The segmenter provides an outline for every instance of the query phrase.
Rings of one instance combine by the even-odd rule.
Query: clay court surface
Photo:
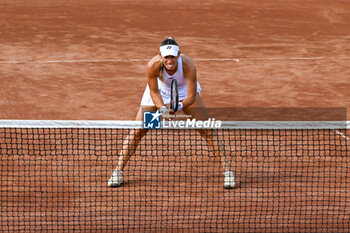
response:
[[[197,65],[197,77],[202,87],[202,97],[209,108],[274,108],[341,108],[350,114],[350,30],[350,2],[344,0],[246,1],[230,0],[208,1],[125,1],[89,0],[81,1],[1,0],[0,8],[0,119],[63,120],[134,120],[147,81],[145,68],[148,60],[158,53],[158,44],[169,35],[175,37],[183,53],[191,57]],[[6,142],[4,130],[0,130],[1,158],[1,228],[5,231],[118,231],[179,231],[274,232],[345,232],[350,230],[349,139],[329,132],[317,140],[317,146],[339,140],[337,146],[315,147],[322,152],[305,156],[294,152],[287,154],[248,153],[231,155],[239,182],[239,189],[227,191],[222,188],[222,172],[209,153],[204,141],[199,138],[195,144],[175,145],[161,144],[176,136],[170,136],[154,149],[147,149],[146,141],[129,164],[125,185],[119,189],[108,189],[106,183],[118,157],[106,155],[119,152],[121,144],[105,154],[68,149],[61,153],[51,151],[43,155],[37,147],[30,150],[13,150],[2,145]],[[36,140],[47,140],[56,145],[62,138],[46,138],[42,136]],[[111,135],[109,143],[120,140],[120,135]],[[258,140],[256,148],[264,149],[263,142]],[[282,145],[293,151],[298,145]],[[235,120],[246,120],[244,116],[236,116]],[[152,152],[161,149],[164,154]],[[230,152],[238,148],[229,146]],[[186,136],[180,136],[180,140],[186,140]],[[350,134],[343,129],[342,135]],[[301,139],[305,134],[293,138]],[[152,182],[156,177],[160,183]]]
[[[186,1],[61,1],[19,1],[2,1],[0,18],[1,28],[0,46],[1,76],[1,108],[0,117],[7,119],[79,119],[117,120],[134,119],[146,82],[145,70],[146,62],[157,53],[160,41],[169,36],[176,37],[183,53],[193,58],[197,65],[198,79],[203,87],[202,95],[208,107],[349,107],[349,72],[350,55],[349,41],[350,1],[203,1],[195,1],[190,4]]]

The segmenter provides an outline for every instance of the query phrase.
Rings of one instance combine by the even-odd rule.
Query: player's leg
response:
[[[123,171],[126,165],[130,158],[135,152],[138,145],[140,141],[146,134],[148,130],[149,129],[132,129],[127,137],[123,142],[123,146],[121,151],[119,155],[119,159],[117,169],[121,171]],[[155,111],[158,109],[154,106],[140,106],[140,107],[137,113],[136,120],[137,121],[142,121],[143,119],[143,112],[146,111]]]
[[[146,129],[131,129],[128,136],[124,139],[122,149],[119,155],[118,165],[117,167],[113,172],[111,177],[108,182],[109,187],[110,186],[120,186],[123,180],[123,171],[124,169],[131,157],[135,152],[138,145],[140,141],[146,134],[148,130]],[[146,111],[155,111],[158,109],[154,106],[140,106],[140,107],[137,113],[136,120],[138,121],[142,121],[143,119],[143,112]]]
[[[202,137],[206,140],[209,148],[216,158],[220,158],[220,160],[222,167],[224,171],[229,171],[230,169],[230,164],[225,155],[225,149],[223,144],[224,142],[220,138],[218,130],[214,129],[199,129],[198,131]]]
[[[226,157],[224,154],[224,148],[222,140],[220,140],[217,130],[207,129],[199,129],[198,131],[201,135],[207,142],[211,152],[217,157],[221,159],[221,161],[224,171],[226,171],[230,170],[229,162],[228,162]],[[192,119],[200,120],[204,121],[209,119],[209,114],[207,109],[200,95],[197,95],[195,100],[193,104],[189,107],[184,109],[183,110],[185,114],[191,116]]]
[[[210,151],[214,154],[215,158],[219,158],[224,172],[224,188],[228,188],[228,189],[237,187],[236,186],[235,177],[232,171],[231,170],[230,162],[227,158],[225,154],[225,149],[223,143],[224,143],[222,139],[220,139],[219,133],[217,129],[200,129],[199,132],[203,138],[207,141]]]
[[[200,120],[204,121],[208,119],[209,118],[209,114],[207,109],[205,105],[203,100],[199,94],[197,94],[195,98],[195,100],[190,106],[183,109],[183,111],[186,115],[191,116],[192,119]]]
[[[224,188],[233,188],[236,186],[234,174],[231,170],[230,163],[225,154],[224,142],[220,139],[219,134],[217,129],[199,129],[198,131],[201,135],[207,142],[209,148],[216,158],[219,158],[222,167],[224,171]],[[183,110],[185,114],[191,116],[192,119],[201,120],[205,121],[209,119],[209,114],[207,109],[200,95],[197,95],[195,100],[193,104],[189,107],[184,109]]]

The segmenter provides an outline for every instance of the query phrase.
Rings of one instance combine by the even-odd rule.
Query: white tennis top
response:
[[[171,88],[171,83],[173,79],[176,79],[178,84],[179,100],[180,101],[181,101],[187,97],[187,81],[183,73],[183,65],[182,61],[181,56],[178,59],[178,65],[177,70],[173,75],[169,75],[166,71],[165,67],[163,67],[163,78],[164,82],[163,82],[158,78],[160,77],[157,78],[159,91],[165,105],[169,104],[170,102]],[[143,95],[141,102],[141,105],[146,106],[154,106],[154,104],[150,95],[150,92],[148,84],[147,85]],[[197,93],[200,94],[201,88],[199,83],[197,81]]]

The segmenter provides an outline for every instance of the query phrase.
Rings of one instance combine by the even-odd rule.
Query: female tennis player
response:
[[[177,79],[179,98],[178,111],[181,110],[186,114],[190,116],[194,119],[204,121],[209,119],[209,113],[200,95],[201,89],[200,85],[197,81],[196,74],[196,67],[193,61],[188,57],[184,55],[179,51],[179,47],[176,41],[171,36],[162,42],[159,49],[160,53],[151,59],[147,65],[147,72],[148,82],[141,101],[141,105],[137,113],[136,121],[143,121],[143,111],[157,111],[174,113],[169,109],[171,84],[173,79]],[[108,186],[120,186],[123,181],[123,170],[130,158],[134,153],[140,141],[148,131],[147,129],[133,129],[125,140],[123,146],[119,159],[117,168],[113,172],[111,177],[108,182]],[[198,131],[206,140],[211,151],[215,156],[219,157],[224,169],[224,188],[234,188],[236,185],[234,176],[224,154],[223,146],[214,130],[206,130],[202,129]]]

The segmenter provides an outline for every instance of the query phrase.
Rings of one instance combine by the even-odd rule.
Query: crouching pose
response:
[[[200,85],[197,81],[196,74],[196,67],[193,61],[188,57],[180,53],[178,44],[173,38],[169,37],[160,44],[160,53],[151,59],[147,65],[147,72],[148,84],[144,92],[136,118],[137,121],[143,121],[143,111],[168,111],[168,107],[170,102],[171,84],[172,80],[176,79],[178,84],[179,100],[178,110],[183,110],[184,113],[190,116],[194,119],[204,121],[209,119],[209,113],[200,95],[201,89]],[[130,158],[134,153],[140,141],[147,133],[148,129],[133,129],[125,140],[120,154],[117,168],[113,171],[112,175],[108,182],[108,186],[120,186],[123,181],[123,171]],[[219,158],[224,170],[224,188],[234,188],[236,184],[234,175],[224,154],[224,149],[216,131],[212,130],[200,129],[198,131],[207,142],[210,150],[215,156]]]

